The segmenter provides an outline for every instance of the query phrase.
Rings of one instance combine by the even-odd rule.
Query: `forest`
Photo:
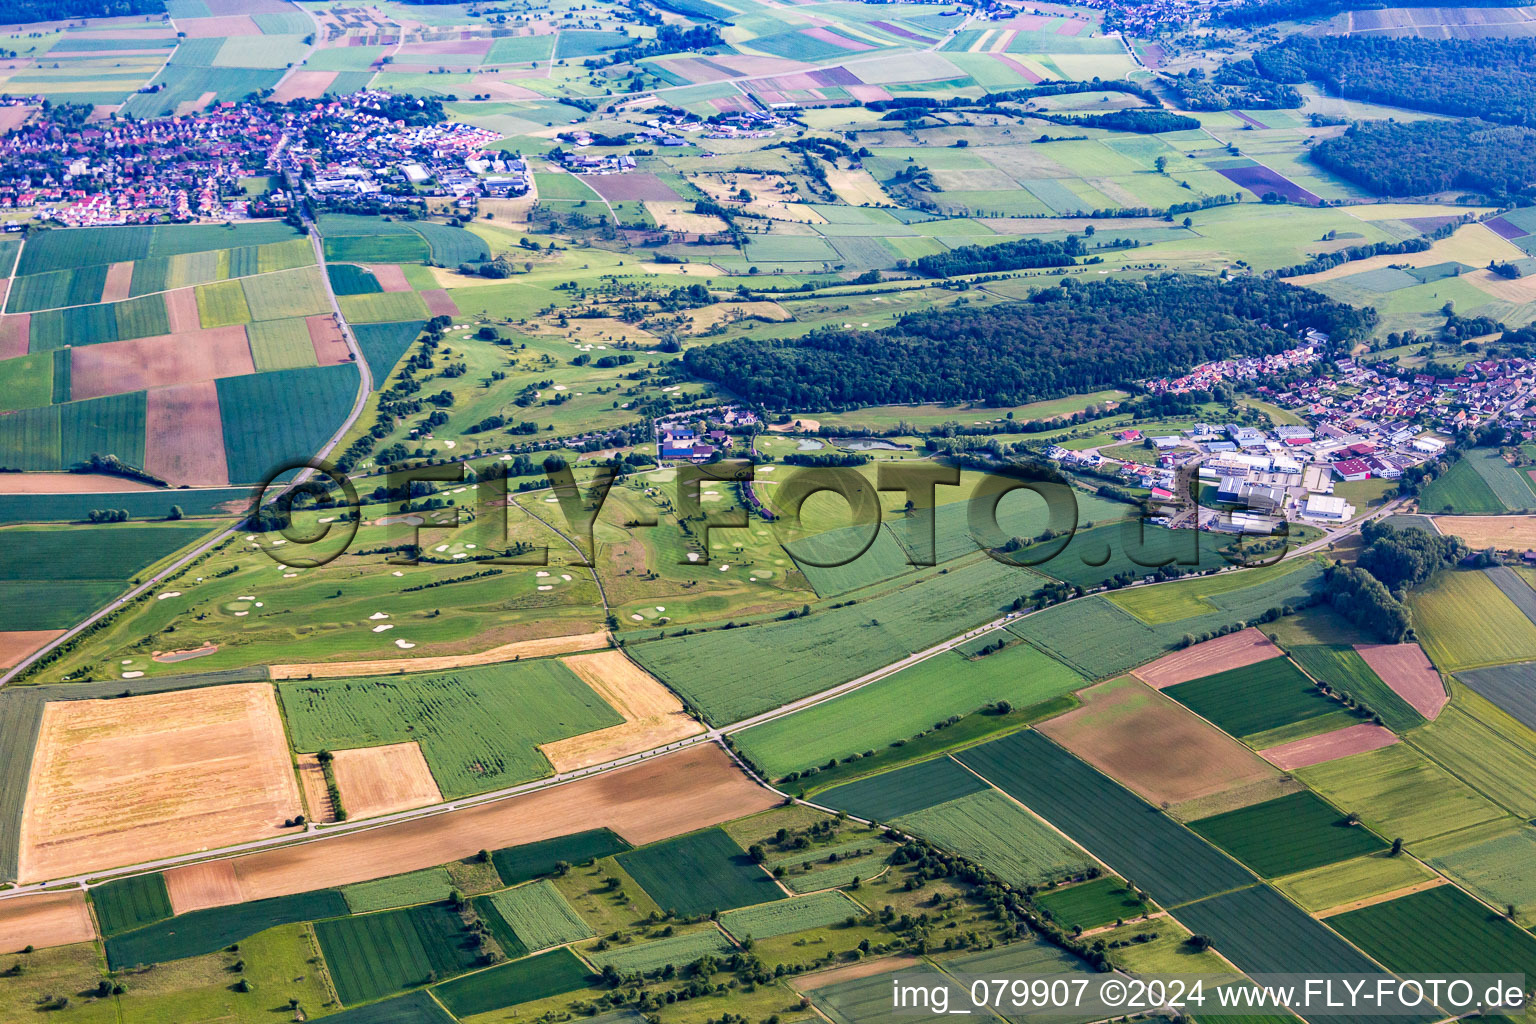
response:
[[[1501,197],[1529,193],[1536,184],[1536,130],[1510,125],[1496,125],[1477,120],[1424,122],[1372,121],[1353,124],[1343,135],[1320,142],[1309,151],[1312,161],[1381,195],[1414,196],[1455,189],[1471,190]]]
[[[1297,35],[1257,52],[1252,61],[1267,79],[1281,83],[1321,82],[1329,92],[1344,97],[1444,114],[1477,117],[1501,123],[1536,126],[1536,39],[1435,40],[1373,36],[1311,37]]]
[[[691,375],[724,384],[741,396],[771,409],[819,410],[889,404],[974,401],[996,406],[1020,404],[1179,372],[1207,360],[1278,352],[1294,345],[1303,329],[1318,329],[1341,343],[1363,337],[1375,323],[1376,313],[1337,303],[1318,293],[1269,279],[1246,278],[1231,280],[1165,273],[1140,283],[1109,280],[1084,284],[1068,278],[1021,301],[974,308],[963,299],[946,308],[907,315],[891,327],[872,332],[825,327],[795,339],[737,339],[688,350],[682,364]]]
[[[1046,240],[1026,238],[984,246],[969,245],[919,258],[913,265],[918,272],[928,277],[940,277],[1031,268],[1065,267],[1075,265],[1077,256],[1085,254],[1081,239],[1078,235],[1069,235],[1065,240]]]
[[[21,23],[151,14],[163,14],[166,10],[164,0],[8,0],[3,10],[5,23]]]

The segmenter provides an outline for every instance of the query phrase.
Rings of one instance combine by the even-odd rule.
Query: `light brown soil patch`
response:
[[[229,482],[225,448],[222,442],[221,412],[215,382],[197,383],[150,390],[147,396],[145,466],[147,471],[173,484],[225,485]]]
[[[71,351],[71,399],[78,400],[165,386],[184,385],[256,372],[244,326],[236,325],[192,332],[72,347]]]
[[[226,859],[190,865],[165,873],[165,879],[173,911],[178,915],[201,909],[234,904],[241,901],[240,883],[236,874],[234,861]]]
[[[593,828],[609,827],[637,846],[777,806],[781,798],[750,781],[720,748],[713,744],[701,744],[621,770],[605,773],[520,797],[231,859],[239,890],[216,906],[342,885],[433,866],[489,849],[538,841]],[[174,900],[180,886],[179,868],[165,872]]]
[[[1433,721],[1450,699],[1437,671],[1417,643],[1393,644],[1355,645],[1356,650],[1376,674],[1395,692],[1427,719]]]
[[[37,108],[25,105],[0,107],[0,134],[7,132],[23,123]]]
[[[542,95],[524,86],[505,81],[494,75],[481,73],[472,78],[470,88],[476,93],[485,93],[497,100],[512,101],[538,99]]]
[[[822,425],[816,419],[803,418],[793,418],[787,423],[770,425],[767,429],[771,432],[786,433],[798,431],[815,431]]]
[[[861,962],[794,978],[789,983],[795,991],[803,992],[811,991],[842,982],[851,981],[918,966],[918,958],[909,954],[899,954]]]
[[[441,794],[417,743],[413,741],[380,746],[336,751],[332,765],[343,806],[350,819],[368,818],[443,802]]]
[[[701,214],[694,212],[692,205],[675,202],[652,201],[644,204],[647,210],[660,227],[679,232],[707,234],[723,231],[726,227],[725,222],[714,214]]]
[[[1154,804],[1165,805],[1200,798],[1277,776],[1276,770],[1239,742],[1223,734],[1175,702],[1136,679],[1124,678],[1083,690],[1081,707],[1039,725],[1038,729],[1102,771],[1119,780]]]
[[[680,700],[659,681],[616,649],[563,659],[563,663],[626,719],[624,724],[546,744],[539,747],[557,772],[572,771],[654,748],[703,732],[704,726],[688,714]]]
[[[54,639],[63,634],[64,630],[37,630],[33,631],[0,631],[0,669],[9,669]]]
[[[122,698],[50,702],[46,705],[34,755],[21,829],[19,878],[22,882],[69,876],[141,861],[147,852],[167,856],[283,834],[282,822],[303,812],[273,688],[264,682]]]
[[[334,71],[317,71],[304,70],[291,72],[274,90],[272,99],[277,102],[287,102],[293,99],[313,99],[321,97],[332,84],[338,73]]]
[[[607,631],[515,641],[474,654],[313,664],[293,664],[273,665],[269,667],[270,677],[275,680],[373,675],[397,672],[426,672],[491,664],[522,658],[544,657],[599,649],[610,645]]]
[[[1485,269],[1461,275],[1469,283],[1495,298],[1524,305],[1536,301],[1536,275],[1529,275],[1516,279],[1508,279]]]
[[[322,366],[344,363],[351,361],[351,353],[333,314],[321,314],[306,318],[306,325],[318,363]]]
[[[209,91],[200,95],[197,99],[184,101],[178,104],[175,111],[176,116],[185,116],[202,111],[218,97],[216,91]]]
[[[1324,910],[1313,915],[1318,919],[1322,919],[1339,914],[1386,902],[1422,891],[1438,887],[1448,883],[1448,879],[1438,876],[1419,883],[1389,892],[1354,901]]]
[[[128,492],[162,489],[148,483],[108,474],[64,473],[0,473],[0,494],[63,494],[86,493]]]
[[[133,267],[133,261],[121,261],[111,265],[107,273],[100,302],[117,302],[129,299]]]
[[[1363,723],[1317,736],[1297,740],[1261,751],[1261,755],[1279,768],[1288,771],[1333,760],[1353,754],[1379,749],[1398,742],[1398,737],[1388,729],[1371,723]]]
[[[39,893],[0,901],[0,953],[16,953],[28,946],[43,948],[94,940],[96,936],[83,891],[77,889],[60,892]]]
[[[171,334],[181,334],[201,330],[201,324],[197,306],[195,289],[189,287],[170,291],[164,293],[167,309]]]
[[[422,291],[420,295],[432,315],[458,316],[461,312],[446,289],[430,289]]]
[[[307,809],[308,820],[319,823],[331,823],[336,821],[335,809],[330,798],[324,775],[324,770],[314,753],[299,753],[296,758],[296,770]]]
[[[235,36],[259,36],[262,31],[248,15],[239,14],[219,17],[180,19],[176,21],[176,29],[190,38],[228,37]]]
[[[1536,516],[1436,516],[1431,519],[1441,534],[1460,537],[1472,548],[1494,547],[1499,550],[1522,551],[1536,549]]]
[[[30,313],[0,316],[0,359],[13,358],[28,354],[30,331]]]
[[[413,289],[404,274],[403,267],[397,264],[375,264],[364,266],[374,277],[384,292],[407,292]]]
[[[1249,628],[1173,652],[1133,671],[1134,675],[1155,688],[1160,689],[1227,670],[1247,666],[1281,656],[1285,653],[1256,628]]]

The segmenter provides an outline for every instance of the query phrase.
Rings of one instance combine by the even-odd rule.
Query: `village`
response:
[[[472,206],[479,196],[515,197],[531,190],[531,173],[524,160],[493,148],[503,137],[495,131],[456,122],[397,116],[403,98],[368,91],[297,105],[250,101],[220,103],[205,112],[145,120],[104,120],[74,125],[68,108],[44,109],[0,140],[0,210],[32,210],[42,219],[73,227],[207,220],[226,221],[283,215],[303,198],[318,208],[341,208],[354,212],[425,211],[428,199],[447,198]]]

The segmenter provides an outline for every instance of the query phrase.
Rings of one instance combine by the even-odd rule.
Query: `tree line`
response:
[[[1181,372],[1198,363],[1235,356],[1272,354],[1294,346],[1302,330],[1317,329],[1344,343],[1365,336],[1377,321],[1374,310],[1353,308],[1315,292],[1268,279],[1246,278],[1230,280],[1166,273],[1141,282],[1064,280],[1021,301],[974,308],[960,300],[950,307],[909,314],[892,326],[875,332],[826,327],[792,339],[735,339],[685,352],[682,366],[693,376],[717,382],[769,409],[829,409],[891,404],[974,402],[991,406],[1016,405]]]

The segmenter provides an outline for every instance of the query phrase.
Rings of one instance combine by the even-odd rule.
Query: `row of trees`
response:
[[[692,375],[721,383],[769,409],[824,409],[886,404],[971,401],[992,405],[1013,405],[1177,373],[1202,362],[1234,356],[1275,353],[1294,346],[1302,329],[1317,329],[1344,343],[1365,336],[1377,321],[1375,311],[1351,308],[1315,292],[1268,279],[1221,280],[1204,276],[1165,274],[1134,282],[1112,280],[1083,283],[1067,278],[1024,301],[973,309],[962,303],[906,316],[890,328],[871,332],[826,327],[795,339],[736,339],[689,350],[682,361]]]

